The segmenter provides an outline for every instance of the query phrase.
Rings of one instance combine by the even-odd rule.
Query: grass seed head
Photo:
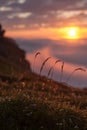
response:
[[[46,63],[51,57],[47,57],[49,58],[46,58],[44,62],[42,64],[40,70],[40,75]]]

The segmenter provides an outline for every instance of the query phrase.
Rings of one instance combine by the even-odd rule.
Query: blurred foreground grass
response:
[[[19,74],[14,74],[5,76],[5,75],[2,76],[0,82],[0,130],[51,130],[87,130],[87,89],[82,89],[70,87],[64,84],[53,81],[46,79],[46,77],[42,77],[32,73],[28,74],[18,73]]]

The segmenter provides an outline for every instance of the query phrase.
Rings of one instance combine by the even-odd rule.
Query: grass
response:
[[[47,77],[41,76],[41,73],[46,63],[51,57],[47,57],[43,62],[40,69],[40,75],[30,72],[29,73],[22,71],[19,70],[15,68],[11,70],[9,69],[12,65],[2,59],[0,61],[0,113],[0,130],[87,130],[87,89],[72,88],[65,84],[48,79]],[[56,63],[60,62],[60,60],[57,60],[54,65],[49,71],[49,75],[54,73],[53,70],[55,67]],[[33,68],[33,72],[34,70],[35,64],[37,56],[41,54],[40,52],[37,52],[35,56]],[[62,79],[64,67],[64,62],[62,62],[61,69],[61,81]],[[79,69],[74,69],[76,71]],[[79,68],[80,71],[82,69],[80,68]]]
[[[40,51],[39,53],[38,51],[35,55],[34,59],[33,68],[33,73],[34,71],[36,60],[38,55],[41,55]]]
[[[51,80],[53,77],[55,66],[58,62],[61,62],[61,60],[56,60],[53,66],[49,69],[47,77],[49,78],[49,77],[51,73]]]
[[[82,68],[78,68],[74,69],[72,73],[71,73],[67,79],[66,83],[67,82],[68,82],[72,76],[76,71],[81,71],[86,72],[86,70]]]
[[[46,77],[42,77],[38,75],[34,74],[29,74],[25,73],[24,76],[22,72],[18,75],[14,75],[14,79],[10,78],[8,82],[7,81],[1,81],[0,84],[0,129],[3,130],[30,130],[42,130],[40,129],[47,130],[87,130],[87,90],[83,89],[71,88],[63,84],[52,81],[50,82]],[[17,78],[21,76],[20,80]],[[46,85],[45,81],[47,81]],[[33,86],[32,84],[33,81]]]
[[[46,63],[51,57],[47,57],[49,58],[46,58],[44,62],[42,64],[40,70],[40,76],[41,74],[41,73]]]

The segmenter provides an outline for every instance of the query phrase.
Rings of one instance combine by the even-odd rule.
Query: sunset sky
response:
[[[11,35],[17,37],[23,37],[30,38],[28,37],[34,38],[39,37],[44,38],[48,38],[48,37],[52,39],[65,38],[67,37],[65,33],[64,28],[69,27],[78,27],[79,29],[79,37],[82,38],[86,38],[87,30],[87,0],[0,0],[0,21],[4,26],[7,30],[7,35]]]
[[[12,37],[16,39],[20,47],[24,49],[27,53],[26,57],[31,63],[33,66],[33,60],[34,56],[37,51],[41,51],[43,53],[43,57],[42,59],[38,58],[37,60],[39,60],[38,63],[42,63],[44,58],[45,59],[49,56],[53,57],[53,61],[52,59],[48,66],[52,66],[55,61],[55,60],[60,59],[65,62],[64,70],[65,76],[66,78],[76,67],[81,67],[87,70],[87,40],[87,0],[0,0],[0,23],[2,24],[4,29],[6,29],[6,36]],[[87,72],[85,73],[81,72],[78,72],[71,79],[72,85],[77,85],[79,84],[83,86],[87,86]],[[54,79],[57,79],[57,69],[59,73],[58,67],[54,69],[56,69],[54,77]],[[40,68],[40,64],[36,64],[36,73],[38,68]],[[47,69],[43,71],[47,72]]]

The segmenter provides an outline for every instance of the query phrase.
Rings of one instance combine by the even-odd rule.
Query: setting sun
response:
[[[66,34],[68,36],[65,36],[69,39],[79,39],[80,35],[79,37],[79,28],[77,27],[70,27],[65,30],[67,31]]]
[[[64,27],[66,28],[62,28],[61,33],[62,37],[65,39],[79,39],[80,37],[80,29],[77,27]]]
[[[72,28],[71,28],[68,33],[68,34],[70,37],[74,37],[78,34],[77,33],[76,29]]]

